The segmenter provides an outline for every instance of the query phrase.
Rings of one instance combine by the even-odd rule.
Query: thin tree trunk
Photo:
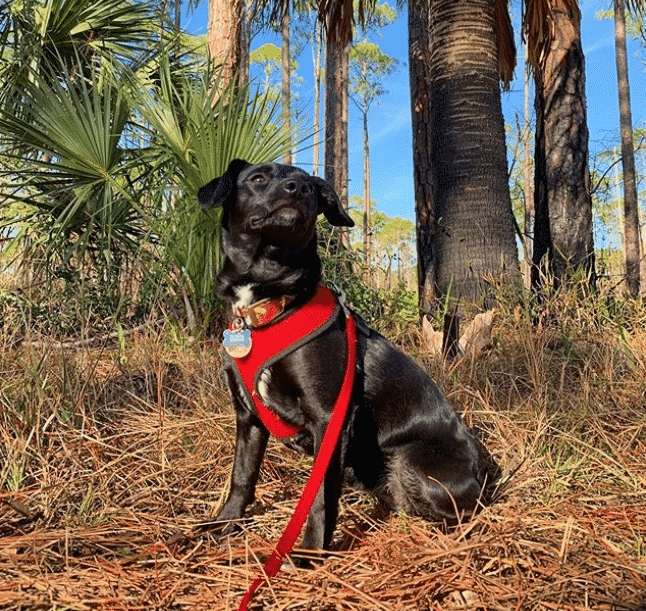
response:
[[[341,187],[340,196],[343,206],[347,211],[349,203],[349,159],[348,136],[349,96],[348,86],[349,74],[349,65],[350,43],[344,45],[341,51],[341,70],[342,74],[341,87],[341,106],[342,116],[340,162],[340,175]],[[343,246],[348,250],[350,249],[349,232],[347,227],[341,227],[340,229]]]
[[[626,280],[629,293],[633,298],[640,295],[640,233],[633,138],[626,42],[625,5],[624,0],[614,0],[615,43],[620,117],[621,147],[623,178],[624,206],[624,245],[626,272]]]
[[[314,15],[313,24],[313,31],[315,39],[312,46],[314,70],[315,96],[314,103],[314,112],[313,155],[312,171],[313,175],[318,175],[319,169],[319,151],[320,109],[321,75],[321,60],[322,38],[322,26]]]
[[[282,107],[283,129],[288,133],[290,129],[290,79],[291,75],[290,56],[290,23],[289,0],[282,0],[281,30],[282,34],[281,64],[282,70]],[[292,162],[291,150],[287,150],[283,156],[283,163],[290,166]]]
[[[338,167],[338,156],[341,146],[342,108],[340,75],[341,69],[341,45],[328,39],[326,46],[325,91],[325,145],[324,168],[324,178],[339,195],[341,189]]]
[[[619,163],[618,157],[619,153],[619,149],[613,149],[613,156],[614,178],[614,191],[616,200],[615,204],[616,210],[616,217],[618,222],[616,230],[617,230],[617,241],[621,240],[623,259],[624,264],[626,260],[626,237],[625,233],[626,227],[626,223],[619,223],[623,215],[623,208],[621,182]],[[618,269],[614,270],[618,276],[622,273],[622,260],[618,258],[616,262],[618,266]],[[609,256],[611,251],[609,250]]]
[[[347,121],[343,121],[347,114],[347,98],[344,106],[344,88],[347,92],[347,63],[344,59],[345,46],[328,38],[326,46],[326,55],[325,146],[325,159],[324,178],[329,183],[339,196],[344,208],[348,207],[347,190],[348,163],[347,148]],[[342,244],[349,248],[349,241],[347,228],[340,228]]]
[[[369,143],[368,120],[368,112],[367,103],[364,95],[363,118],[363,138],[364,158],[363,169],[364,173],[363,196],[364,216],[363,220],[364,246],[365,263],[368,276],[370,278],[371,262],[371,221],[370,198],[370,166]]]
[[[250,55],[250,33],[251,23],[250,0],[241,0],[241,20],[239,36],[238,36],[240,52],[239,73],[239,83],[242,85],[249,85]]]
[[[532,221],[532,207],[529,203],[533,201],[533,187],[531,179],[530,132],[529,89],[530,71],[528,61],[527,46],[525,46],[526,51],[525,55],[524,110],[524,120],[525,124],[524,143],[524,221],[522,242],[523,242],[524,257],[523,274],[525,288],[529,289],[531,284],[532,252],[531,243]]]

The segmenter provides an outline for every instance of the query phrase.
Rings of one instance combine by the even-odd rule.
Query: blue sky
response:
[[[414,205],[412,159],[412,143],[408,71],[405,65],[385,82],[387,92],[371,110],[369,117],[371,156],[371,198],[376,201],[378,209],[390,215],[414,220]],[[617,144],[619,119],[614,48],[614,26],[611,20],[596,20],[596,12],[605,5],[596,0],[582,0],[580,4],[582,13],[582,38],[586,60],[586,87],[591,158],[594,153],[611,148]],[[634,127],[646,127],[646,77],[642,60],[638,57],[641,47],[636,41],[629,41],[629,75],[631,83],[631,102]],[[362,125],[359,113],[351,103],[349,122],[350,195],[362,195]],[[400,14],[396,22],[384,30],[384,34],[378,41],[383,51],[407,64],[407,26],[405,12]],[[506,123],[514,125],[517,112],[523,118],[523,84],[522,49],[517,41],[518,54],[521,61],[517,67],[510,92],[502,94],[503,108]],[[299,75],[305,80],[300,88],[300,104],[306,109],[313,107],[311,52],[307,48],[299,58]],[[202,4],[185,22],[185,29],[192,33],[204,33],[207,25],[207,1],[203,0]],[[263,35],[255,38],[252,43],[252,50],[268,41],[280,44],[277,36]],[[306,150],[297,154],[297,164],[307,169],[312,155]],[[514,26],[516,31],[519,11],[518,3],[512,3]]]

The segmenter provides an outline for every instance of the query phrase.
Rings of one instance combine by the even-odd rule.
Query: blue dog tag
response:
[[[250,329],[243,329],[235,330],[225,329],[223,335],[223,347],[230,356],[234,358],[242,358],[250,352],[252,346],[251,333]]]

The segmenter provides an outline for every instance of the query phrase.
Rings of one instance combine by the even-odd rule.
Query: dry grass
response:
[[[284,571],[256,595],[252,609],[373,611],[481,609],[492,610],[645,610],[646,600],[646,334],[638,324],[625,334],[617,327],[602,329],[573,318],[555,328],[535,329],[524,319],[502,314],[498,325],[496,345],[489,354],[449,366],[421,355],[420,359],[479,433],[501,469],[495,502],[471,521],[449,531],[433,523],[401,515],[382,515],[368,493],[350,488],[345,493],[333,552],[317,569]],[[225,492],[233,451],[233,419],[218,374],[217,345],[185,345],[181,334],[169,329],[129,336],[123,346],[98,349],[12,348],[8,337],[0,361],[0,609],[237,609],[241,596],[290,516],[308,472],[309,462],[272,441],[250,521],[240,535],[215,542],[191,537],[191,526],[216,512]],[[415,337],[404,340],[407,348],[415,352]]]

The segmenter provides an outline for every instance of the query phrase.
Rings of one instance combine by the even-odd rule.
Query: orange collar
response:
[[[270,324],[283,313],[287,305],[292,302],[294,298],[289,296],[283,296],[275,298],[267,298],[259,301],[247,307],[233,309],[234,316],[243,320],[249,326],[253,328],[260,328]]]

